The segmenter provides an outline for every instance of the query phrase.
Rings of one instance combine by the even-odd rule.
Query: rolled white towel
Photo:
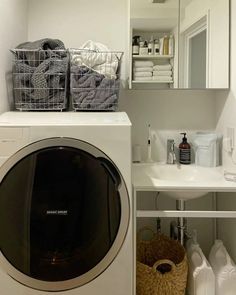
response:
[[[152,81],[152,77],[136,77],[135,76],[134,81]]]
[[[152,77],[152,72],[135,72],[134,75],[134,77]]]
[[[143,61],[139,60],[141,61],[134,61],[134,66],[138,68],[139,67],[153,67],[154,65],[155,64],[151,61]]]
[[[169,64],[164,64],[162,65],[157,65],[153,66],[153,70],[156,71],[167,71],[172,69],[172,66]]]
[[[166,83],[174,81],[172,79],[172,77],[166,76],[154,76],[153,75],[152,80],[157,81],[159,81],[165,83],[166,81]]]
[[[153,76],[172,76],[172,71],[153,71]]]
[[[134,67],[134,72],[152,72],[153,68],[154,67]]]

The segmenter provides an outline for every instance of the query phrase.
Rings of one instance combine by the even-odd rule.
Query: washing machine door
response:
[[[129,222],[129,198],[125,183],[118,169],[106,155],[94,146],[78,140],[67,138],[52,138],[37,142],[25,147],[10,158],[0,169],[0,232],[1,264],[8,274],[21,283],[35,289],[51,291],[61,291],[84,285],[98,276],[112,263],[121,248],[125,238]]]

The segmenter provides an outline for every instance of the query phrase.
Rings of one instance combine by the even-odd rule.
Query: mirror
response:
[[[229,0],[130,0],[130,46],[131,50],[130,59],[130,73],[129,86],[133,89],[176,89],[180,88],[195,89],[219,89],[229,88]]]
[[[202,88],[229,88],[229,0],[180,0],[180,15],[179,44],[179,88],[185,88],[197,89]]]

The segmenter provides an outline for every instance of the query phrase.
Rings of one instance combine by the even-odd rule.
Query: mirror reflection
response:
[[[180,59],[179,68],[179,87],[182,88],[229,88],[229,0],[180,0],[180,9],[179,50],[179,55]]]
[[[131,7],[130,12],[130,41],[131,53],[130,76],[129,87],[136,89],[160,89],[183,88],[197,89],[216,88],[229,88],[229,0],[130,0]]]

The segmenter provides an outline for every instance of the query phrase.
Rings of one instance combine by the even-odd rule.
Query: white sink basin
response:
[[[216,169],[212,168],[198,167],[194,165],[164,165],[152,164],[147,171],[147,173],[150,177],[155,178],[162,180],[180,181],[189,182],[197,182],[216,181],[220,180],[222,178],[222,174]]]
[[[155,163],[151,164],[138,164],[135,168],[134,175],[136,179],[140,179],[140,183],[142,183],[142,178],[147,180],[147,182],[152,183],[157,187],[160,186],[161,190],[162,190],[171,197],[175,199],[182,200],[188,200],[196,198],[203,196],[209,192],[208,188],[209,184],[215,184],[223,179],[222,171],[219,167],[213,168],[198,167],[194,165],[176,165],[160,164]],[[167,189],[163,190],[163,187]]]

